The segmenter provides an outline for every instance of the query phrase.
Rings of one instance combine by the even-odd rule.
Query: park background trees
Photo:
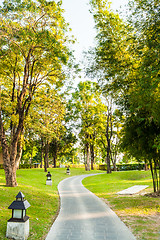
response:
[[[111,173],[111,164],[116,171],[116,159],[120,151],[127,156],[131,155],[140,162],[149,163],[152,172],[154,191],[158,191],[160,186],[160,178],[158,170],[160,169],[159,155],[160,145],[160,117],[159,104],[160,100],[159,83],[159,49],[160,45],[159,32],[159,4],[158,0],[134,1],[129,1],[129,12],[125,19],[111,9],[110,3],[106,0],[91,0],[90,4],[95,23],[96,32],[95,47],[91,48],[86,55],[87,63],[84,68],[86,76],[93,80],[83,80],[73,89],[70,74],[68,70],[72,65],[72,55],[69,49],[70,40],[67,36],[68,26],[65,21],[61,7],[61,2],[47,1],[15,1],[5,1],[0,10],[0,20],[1,24],[0,33],[0,87],[0,132],[7,186],[16,186],[16,171],[23,156],[30,156],[31,161],[41,153],[41,167],[44,161],[45,171],[49,165],[48,158],[53,159],[52,163],[56,168],[58,160],[65,162],[73,162],[77,152],[83,152],[86,171],[92,170],[96,161],[107,163],[107,173]],[[63,86],[67,80],[67,86]]]
[[[16,162],[18,158],[20,147],[18,147],[20,139],[23,134],[25,121],[29,113],[30,108],[36,92],[40,90],[43,84],[47,84],[49,88],[59,86],[63,83],[64,77],[64,73],[63,66],[67,64],[70,54],[67,44],[68,40],[66,35],[67,29],[67,25],[62,15],[61,3],[53,1],[15,1],[5,1],[0,9],[0,61],[0,78],[1,82],[0,103],[0,135],[2,147],[5,174],[7,186],[17,186],[16,177]]]
[[[123,126],[121,144],[122,149],[128,152],[140,160],[146,161],[150,164],[153,180],[154,192],[159,191],[160,187],[160,177],[159,172],[160,166],[159,157],[159,131],[160,127],[159,116],[159,109],[157,104],[159,104],[159,84],[160,80],[159,69],[159,52],[160,42],[159,27],[160,19],[159,10],[160,6],[157,0],[137,1],[129,1],[129,12],[128,18],[124,21],[120,18],[118,14],[113,12],[108,1],[96,0],[90,1],[92,13],[95,21],[95,25],[97,32],[97,43],[95,48],[90,52],[94,60],[87,70],[87,74],[97,76],[99,83],[103,83],[105,91],[109,91],[120,110],[124,113],[125,119]]]

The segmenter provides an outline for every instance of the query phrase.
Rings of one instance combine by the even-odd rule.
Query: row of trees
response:
[[[113,117],[111,108],[102,103],[101,97],[102,95],[95,83],[88,82],[79,84],[69,103],[66,99],[64,84],[70,77],[69,70],[74,64],[72,54],[68,45],[74,41],[69,39],[67,35],[68,27],[63,16],[63,11],[61,7],[61,2],[49,1],[44,0],[30,1],[21,0],[21,1],[14,0],[11,2],[6,0],[0,8],[0,81],[0,137],[2,149],[6,182],[6,186],[17,186],[16,175],[16,171],[19,167],[20,161],[26,156],[31,162],[36,152],[41,152],[41,165],[44,158],[44,167],[47,172],[49,153],[53,160],[54,167],[56,167],[57,157],[67,156],[71,158],[76,155],[73,146],[76,142],[76,138],[71,129],[78,126],[79,136],[84,154],[86,154],[86,170],[90,170],[89,157],[89,150],[91,153],[92,170],[95,160],[95,151],[104,156],[106,150],[108,162],[111,155],[111,144]],[[73,123],[73,118],[81,124],[76,126]],[[109,129],[111,129],[111,134],[109,137]],[[110,165],[108,170],[110,173]],[[108,146],[106,143],[107,138]]]
[[[72,56],[68,46],[71,42],[67,35],[68,27],[63,16],[63,11],[61,7],[61,1],[57,2],[53,1],[40,0],[34,1],[31,0],[11,1],[6,0],[0,8],[0,100],[0,137],[2,148],[5,174],[7,186],[17,186],[16,176],[16,172],[21,158],[23,145],[23,138],[24,134],[31,134],[33,129],[33,134],[38,133],[45,145],[45,159],[48,159],[48,150],[49,144],[53,138],[58,139],[63,127],[64,106],[63,97],[58,93],[63,85],[66,78],[67,69],[71,66]]]
[[[153,179],[153,186],[155,192],[160,190],[160,112],[159,108],[160,100],[160,89],[159,85],[160,81],[159,67],[160,59],[160,13],[160,5],[158,0],[151,0],[141,1],[139,0],[129,1],[129,11],[127,20],[124,22],[120,16],[112,11],[107,0],[90,0],[91,10],[93,15],[97,32],[96,40],[97,40],[95,48],[91,49],[88,54],[89,62],[86,72],[90,76],[96,76],[103,92],[109,92],[116,102],[125,117],[122,133],[123,133],[122,141],[121,145],[125,151],[129,153],[140,161],[143,160],[149,163]]]
[[[160,167],[159,155],[160,143],[159,101],[160,97],[159,86],[159,47],[160,43],[159,34],[159,4],[158,0],[130,1],[130,10],[128,20],[123,21],[119,15],[111,10],[108,0],[90,0],[91,9],[95,22],[97,32],[95,48],[90,49],[86,55],[85,70],[87,76],[94,78],[94,81],[83,81],[78,84],[77,88],[66,94],[64,86],[66,82],[70,86],[69,79],[71,79],[69,68],[73,68],[74,62],[69,45],[74,42],[67,37],[68,27],[63,16],[63,12],[60,2],[41,0],[34,1],[16,0],[11,1],[6,0],[0,10],[0,96],[0,137],[2,148],[6,181],[6,186],[16,186],[16,171],[22,158],[22,154],[29,153],[31,160],[35,151],[40,152],[41,164],[44,157],[44,167],[47,172],[49,153],[52,158],[55,168],[58,157],[66,156],[70,158],[76,156],[74,146],[77,140],[73,131],[78,131],[79,147],[83,153],[86,170],[90,170],[90,159],[91,161],[91,170],[97,156],[106,161],[107,165],[107,172],[111,173],[111,163],[116,171],[116,163],[117,155],[120,150],[131,155],[140,161],[149,162],[153,178],[154,191],[158,191],[160,186],[160,176],[158,171]]]
[[[99,86],[96,82],[86,81],[84,82],[80,82],[77,87],[73,92],[72,97],[69,101],[68,106],[68,115],[73,127],[78,130],[78,134],[80,143],[84,156],[84,161],[86,166],[86,170],[89,171],[90,169],[90,159],[91,161],[91,168],[93,171],[93,165],[95,161],[97,155],[105,162],[107,163],[107,172],[110,173],[111,171],[111,161],[116,171],[116,162],[117,156],[119,152],[119,148],[120,130],[123,118],[118,110],[115,110],[111,100],[105,93],[104,95]]]

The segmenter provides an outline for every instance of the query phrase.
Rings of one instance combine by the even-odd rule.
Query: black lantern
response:
[[[66,172],[67,175],[70,175],[70,171],[69,167],[67,167]]]
[[[47,176],[46,174],[47,180],[46,181],[46,185],[48,185],[52,186],[52,182],[51,177],[52,176],[50,172],[48,172]]]
[[[25,197],[22,192],[19,192],[17,196],[16,197],[16,201],[13,201],[11,204],[8,208],[8,209],[12,209],[12,218],[8,221],[20,221],[24,222],[28,220],[29,218],[30,217],[26,216],[26,209],[31,206],[30,205],[28,201],[23,198]]]
[[[51,181],[49,180],[51,180],[51,176],[52,176],[50,172],[48,172],[47,176],[46,174],[47,180]]]

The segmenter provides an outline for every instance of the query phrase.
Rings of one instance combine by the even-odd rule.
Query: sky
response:
[[[63,0],[63,4],[62,7],[63,7],[65,11],[64,15],[67,22],[69,22],[71,29],[72,27],[72,32],[76,39],[77,39],[77,43],[75,45],[75,57],[80,61],[81,57],[83,50],[87,50],[90,46],[93,46],[94,42],[95,31],[94,28],[94,21],[92,16],[90,12],[89,11],[90,6],[89,5],[89,0]],[[121,7],[121,11],[125,10],[125,4],[127,4],[128,0],[110,0],[111,3],[112,1],[112,7],[115,11],[120,9],[120,5]]]

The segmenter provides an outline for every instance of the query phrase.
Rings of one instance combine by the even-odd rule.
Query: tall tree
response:
[[[124,134],[123,143],[126,148],[126,144],[132,135],[132,141],[128,146],[129,151],[136,156],[139,152],[139,158],[148,160],[152,174],[154,192],[159,191],[160,187],[160,177],[158,169],[160,168],[159,153],[160,122],[159,119],[160,113],[158,105],[160,104],[159,97],[160,92],[159,87],[160,78],[159,73],[160,51],[159,53],[160,45],[160,34],[159,36],[160,17],[159,12],[160,8],[159,1],[154,0],[140,1],[138,0],[134,2],[130,0],[131,14],[128,22],[134,27],[136,42],[135,48],[131,51],[136,57],[136,65],[134,64],[135,68],[132,68],[132,72],[129,73],[130,81],[128,84],[128,93],[124,94],[122,102],[127,114],[126,123],[124,127]],[[135,142],[135,137],[137,138],[137,142]],[[131,130],[131,126],[135,128]]]
[[[131,62],[132,57],[128,53],[127,48],[128,50],[128,44],[131,44],[132,40],[127,39],[130,27],[120,18],[119,14],[114,12],[111,8],[111,3],[107,0],[90,0],[91,12],[94,18],[95,24],[96,34],[95,43],[96,43],[94,48],[91,48],[87,55],[89,59],[86,69],[86,73],[90,76],[97,79],[99,84],[107,94],[107,90],[113,90],[113,97],[117,96],[117,92],[114,91],[114,87],[121,88],[122,82],[126,81],[125,77],[127,73],[130,68]]]
[[[49,155],[49,150],[50,144],[54,138],[58,140],[60,135],[62,131],[66,131],[62,123],[63,120],[64,122],[65,107],[65,103],[62,95],[60,95],[56,89],[48,88],[47,89],[47,85],[45,88],[41,88],[39,91],[35,96],[31,110],[30,119],[30,123],[27,125],[31,125],[34,130],[43,140],[44,162],[44,166],[45,172],[46,172],[49,165],[48,161]]]
[[[67,63],[70,54],[66,44],[68,40],[66,36],[67,26],[62,15],[61,2],[41,0],[34,1],[30,0],[11,1],[6,0],[0,8],[0,78],[1,82],[0,107],[0,138],[2,146],[4,166],[7,186],[17,186],[16,175],[16,162],[18,151],[17,145],[24,128],[24,123],[29,111],[35,93],[43,83],[47,83],[51,86],[58,84],[61,84],[64,78],[63,65]]]
[[[72,156],[72,151],[74,151],[74,149],[73,147],[77,140],[76,137],[70,130],[63,126],[63,127],[57,136],[53,138],[50,144],[50,154],[52,155],[53,159],[54,168],[58,167],[57,166],[57,162],[58,158],[60,159],[64,157],[67,157],[68,155]]]
[[[75,92],[74,92],[71,100],[68,107],[70,116],[72,115],[72,121],[78,125],[74,127],[79,127],[79,137],[82,143],[84,151],[85,151],[85,160],[86,170],[89,171],[90,169],[90,152],[92,156],[92,169],[93,167],[93,154],[97,136],[103,126],[103,122],[105,121],[105,115],[103,114],[106,109],[106,107],[102,102],[100,95],[101,97],[101,92],[97,87],[97,83],[89,81],[85,81],[87,82],[80,82]]]
[[[97,35],[97,45],[94,50],[94,64],[88,69],[88,73],[96,73],[99,79],[103,79],[105,84],[104,89],[111,91],[112,96],[116,98],[117,102],[125,113],[124,133],[123,138],[125,147],[133,154],[136,156],[138,152],[142,159],[147,158],[150,164],[153,178],[154,192],[159,190],[160,175],[158,180],[158,169],[160,165],[159,160],[159,131],[160,123],[159,119],[160,113],[158,105],[159,105],[159,80],[159,64],[160,60],[159,56],[160,42],[159,28],[160,24],[160,17],[159,13],[160,7],[158,0],[150,0],[142,1],[140,0],[130,1],[130,13],[127,22],[125,23],[120,19],[119,15],[112,12],[109,7],[109,2],[106,0],[90,0],[93,15],[95,20]],[[144,134],[147,128],[149,140],[147,140],[147,136]]]

